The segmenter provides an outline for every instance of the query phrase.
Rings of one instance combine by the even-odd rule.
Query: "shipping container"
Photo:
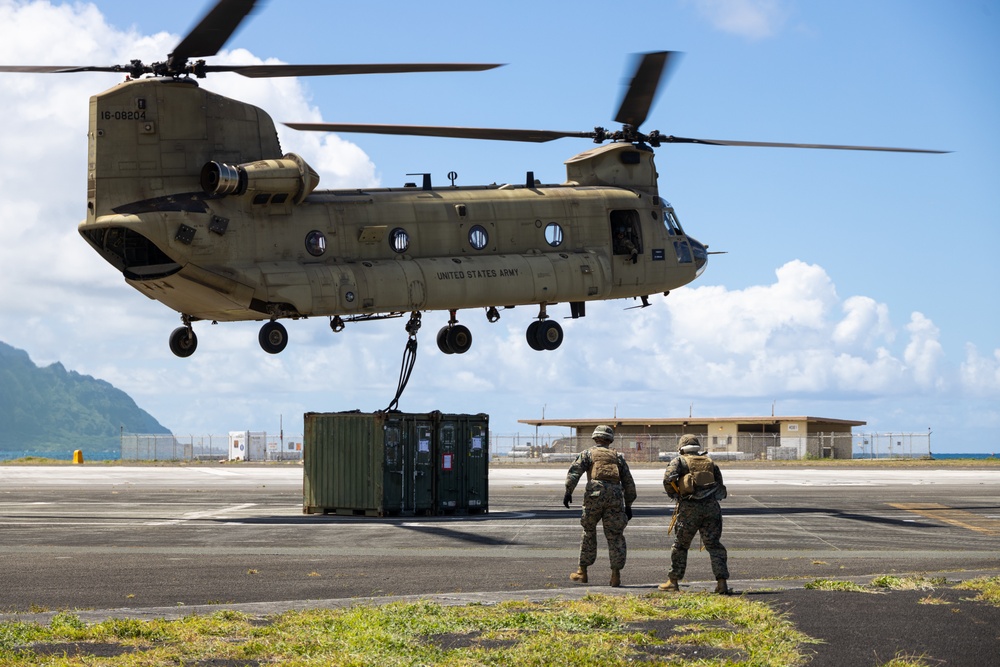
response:
[[[229,460],[262,461],[266,460],[266,443],[267,439],[266,432],[234,431],[229,431]]]
[[[308,413],[304,415],[303,482],[303,512],[308,513],[327,513],[376,516],[488,512],[488,415],[444,415],[439,412],[420,414],[393,412],[362,413],[355,411],[335,413]]]

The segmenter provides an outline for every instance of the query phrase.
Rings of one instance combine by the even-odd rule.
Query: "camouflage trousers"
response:
[[[608,543],[610,564],[611,568],[620,570],[624,568],[627,552],[626,541],[623,533],[628,521],[624,508],[624,497],[621,485],[597,480],[588,482],[583,500],[583,509],[581,520],[583,529],[579,565],[586,567],[595,563],[597,551],[596,527],[599,522],[603,524],[603,530]]]
[[[714,500],[702,501],[679,501],[675,526],[675,539],[671,551],[671,564],[670,577],[679,580],[683,578],[687,564],[688,550],[696,534],[700,532],[704,546],[710,557],[712,570],[715,578],[730,578],[727,563],[727,552],[720,540],[723,526],[721,508],[718,501]]]

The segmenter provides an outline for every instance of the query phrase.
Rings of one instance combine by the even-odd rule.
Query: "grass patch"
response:
[[[873,593],[879,593],[894,590],[919,590],[930,591],[946,585],[948,581],[943,577],[928,578],[921,576],[904,576],[882,575],[872,579],[869,584],[863,585],[848,581],[825,579],[817,579],[804,585],[804,588],[814,590],[831,590]]]
[[[899,653],[892,659],[885,663],[881,663],[878,667],[931,667],[932,663],[928,662],[926,654],[914,655],[903,653]],[[938,664],[936,660],[934,664]]]
[[[928,578],[920,576],[907,576],[901,577],[890,575],[883,575],[872,579],[871,586],[879,589],[890,590],[929,590],[946,585],[946,579],[942,577],[932,578]]]
[[[641,596],[590,595],[580,600],[514,601],[493,605],[442,606],[431,601],[285,613],[262,620],[234,612],[188,617],[176,621],[119,619],[88,625],[72,614],[57,614],[48,626],[28,623],[0,623],[0,664],[16,666],[46,664],[73,665],[98,664],[103,656],[121,665],[227,664],[346,665],[624,665],[636,662],[663,665],[745,665],[787,667],[806,663],[800,646],[814,642],[767,605],[742,598],[697,594],[680,596],[655,593]]]
[[[956,589],[963,590],[971,590],[978,591],[978,595],[973,599],[986,602],[994,606],[1000,607],[1000,576],[995,576],[991,577],[981,577],[965,581],[955,586]]]
[[[869,588],[852,582],[827,579],[817,579],[804,585],[804,589],[815,590],[823,590],[846,591],[871,593],[876,592]]]

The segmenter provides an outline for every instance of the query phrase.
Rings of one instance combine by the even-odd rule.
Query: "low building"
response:
[[[598,419],[523,419],[518,422],[535,427],[561,427],[573,429],[572,437],[555,439],[552,444],[553,452],[574,452],[591,446],[591,435],[595,425],[608,424],[616,430],[616,448],[632,460],[663,460],[676,452],[678,439],[685,434],[693,434],[699,437],[704,449],[719,458],[744,459],[853,458],[853,428],[867,424],[862,421],[805,416],[768,416],[764,417],[703,417],[638,419],[617,417]]]

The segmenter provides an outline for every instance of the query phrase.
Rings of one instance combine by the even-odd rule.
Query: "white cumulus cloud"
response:
[[[786,23],[789,13],[781,0],[692,0],[700,15],[712,24],[716,29],[752,39],[763,39],[775,35]]]

